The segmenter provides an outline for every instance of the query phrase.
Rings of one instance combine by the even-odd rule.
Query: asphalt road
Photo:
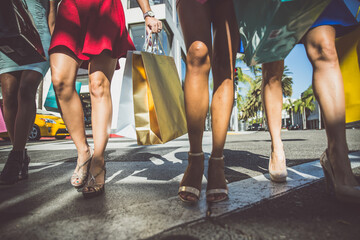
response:
[[[27,149],[32,160],[30,167],[30,179],[11,186],[0,188],[0,239],[142,239],[146,238],[157,239],[341,239],[358,239],[360,228],[360,210],[358,206],[340,204],[325,192],[320,167],[315,163],[326,147],[326,136],[324,130],[309,130],[305,131],[282,131],[288,167],[292,168],[288,184],[272,186],[266,177],[268,160],[270,152],[270,139],[267,132],[229,134],[225,145],[226,177],[229,182],[230,198],[227,203],[211,206],[207,205],[203,196],[199,204],[192,206],[182,204],[176,196],[178,186],[187,164],[188,141],[185,136],[163,145],[151,146],[137,146],[135,141],[121,138],[110,139],[106,153],[107,171],[106,195],[94,199],[86,200],[70,186],[69,180],[76,163],[76,150],[71,140],[48,140],[29,143]],[[360,129],[347,130],[347,137],[350,151],[355,154],[356,159],[360,159]],[[5,142],[0,142],[0,168],[5,163],[10,146]],[[211,133],[204,133],[204,151],[208,159],[211,150]],[[268,195],[264,193],[269,187],[274,189]],[[206,190],[206,172],[202,188]],[[210,208],[213,213],[210,217],[205,217]]]

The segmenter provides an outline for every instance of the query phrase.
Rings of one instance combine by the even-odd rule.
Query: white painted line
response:
[[[52,163],[44,164],[42,165],[46,165],[46,166],[42,168],[36,169],[33,170],[29,169],[29,174],[30,174],[34,173],[39,172],[46,169],[55,167],[60,165],[64,163],[62,162],[58,162],[60,163]],[[42,166],[39,164],[37,164],[37,166]],[[32,166],[36,164],[34,164],[29,165]]]
[[[118,171],[111,176],[107,178],[106,179],[105,183],[109,183],[111,181],[123,171],[124,170],[120,170]]]

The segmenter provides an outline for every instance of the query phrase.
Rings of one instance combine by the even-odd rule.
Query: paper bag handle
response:
[[[152,53],[156,54],[161,55],[165,54],[165,52],[161,41],[158,34],[157,33],[153,34],[156,36],[152,38],[152,34],[149,34],[145,33],[146,35],[145,42],[143,47],[143,51]],[[160,49],[159,47],[160,45]]]

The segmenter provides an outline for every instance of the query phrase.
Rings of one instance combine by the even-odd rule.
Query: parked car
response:
[[[34,123],[32,130],[29,136],[29,140],[38,140],[42,137],[54,137],[57,139],[63,139],[70,135],[69,134],[62,118],[54,115],[52,113],[42,110],[37,109],[36,117]],[[0,133],[0,137],[4,139],[8,139],[9,137],[7,132],[3,132],[5,133]]]
[[[266,129],[262,127],[262,124],[256,123],[249,125],[247,130],[250,131],[263,131]]]
[[[299,130],[300,128],[301,127],[297,124],[295,125],[290,125],[286,128],[289,130]]]

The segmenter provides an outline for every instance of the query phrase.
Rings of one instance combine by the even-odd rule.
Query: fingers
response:
[[[152,33],[157,33],[161,32],[163,25],[162,27],[162,22],[154,18],[149,18],[149,17],[145,20],[147,20],[147,24],[146,24],[149,29],[150,29]]]
[[[157,23],[158,31],[157,30],[158,33],[161,32],[162,28],[162,21],[158,21]]]

